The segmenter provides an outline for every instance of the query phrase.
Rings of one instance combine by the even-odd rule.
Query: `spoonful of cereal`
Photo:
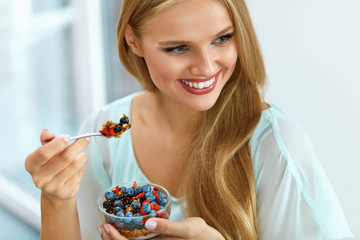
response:
[[[71,137],[70,140],[75,140],[81,138],[97,136],[103,136],[109,138],[113,137],[118,138],[127,130],[130,129],[131,125],[129,121],[129,118],[124,113],[122,118],[121,116],[119,123],[114,123],[113,121],[109,120],[105,123],[103,125],[102,129],[97,133],[90,133]]]

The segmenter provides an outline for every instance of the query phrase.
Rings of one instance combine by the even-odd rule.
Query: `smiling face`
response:
[[[176,103],[184,104],[191,109],[198,111],[203,111],[207,110],[213,106],[219,97],[221,91],[233,72],[238,55],[234,37],[233,38],[234,26],[226,8],[218,2],[214,0],[187,0],[176,4],[165,11],[150,18],[145,25],[144,30],[139,41],[140,49],[137,54],[143,57],[147,65],[151,78],[164,97]]]

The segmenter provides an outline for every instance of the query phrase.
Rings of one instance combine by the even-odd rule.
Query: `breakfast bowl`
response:
[[[146,229],[145,226],[146,221],[150,218],[156,217],[169,219],[171,211],[171,197],[168,191],[162,186],[148,182],[138,181],[123,183],[111,187],[102,192],[98,198],[98,210],[102,223],[110,224],[118,230],[120,234],[130,239],[136,240],[153,238],[159,235]]]

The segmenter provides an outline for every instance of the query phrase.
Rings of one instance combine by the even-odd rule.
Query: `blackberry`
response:
[[[114,128],[115,133],[119,133],[122,129],[121,125],[120,124],[116,124]]]
[[[139,202],[133,202],[132,201],[131,206],[134,212],[139,212],[141,208],[141,203]]]
[[[112,204],[109,202],[105,201],[103,202],[103,206],[106,210],[107,209],[112,207]]]

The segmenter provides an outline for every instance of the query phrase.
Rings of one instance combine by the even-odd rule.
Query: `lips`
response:
[[[199,94],[197,95],[205,94],[210,92],[215,88],[218,78],[219,75],[221,71],[219,71],[219,72],[208,78],[204,79],[180,79],[179,83],[180,82],[181,83],[185,90],[192,94]]]

